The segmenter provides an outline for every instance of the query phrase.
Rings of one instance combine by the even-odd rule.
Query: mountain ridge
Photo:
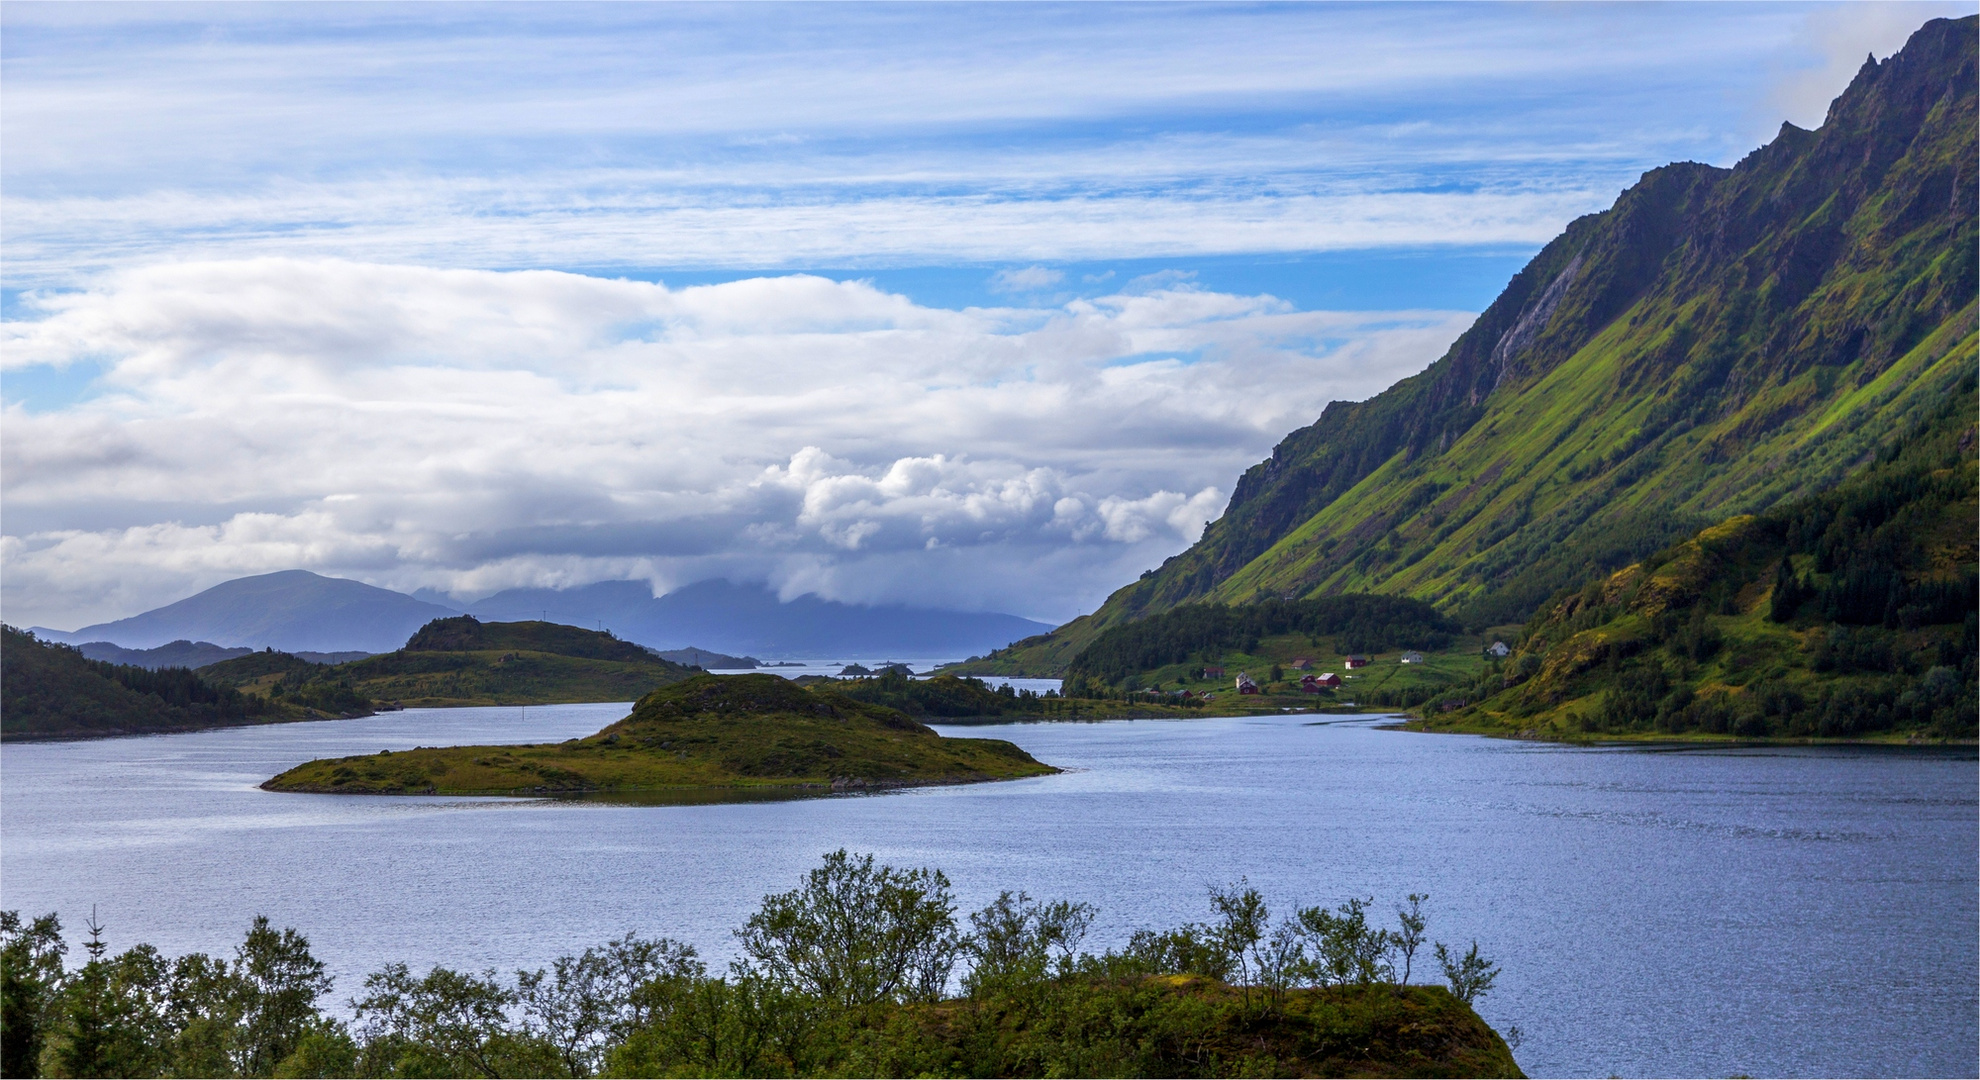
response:
[[[1650,170],[1607,210],[1577,219],[1546,245],[1439,361],[1363,403],[1335,402],[1238,479],[1229,507],[1194,546],[1111,595],[1097,611],[973,666],[1008,674],[1058,672],[1103,629],[1194,601],[1240,603],[1356,592],[1397,593],[1431,601],[1473,628],[1522,621],[1551,596],[1650,555],[1702,527],[1834,486],[1874,457],[1881,445],[1945,397],[1972,385],[1975,367],[1975,24],[1975,17],[1927,22],[1889,61],[1866,63],[1815,132],[1788,126],[1728,170],[1686,161]]]
[[[656,598],[645,581],[608,581],[570,589],[510,589],[462,606],[449,606],[351,580],[292,570],[235,579],[149,612],[68,632],[29,627],[44,640],[94,647],[106,656],[163,649],[175,642],[199,643],[225,650],[273,648],[290,653],[393,652],[432,620],[471,614],[484,623],[541,622],[547,609],[550,621],[612,629],[623,638],[661,651],[691,647],[733,656],[850,655],[966,655],[990,650],[1050,626],[1007,614],[845,604],[808,594],[784,602],[766,587],[715,580],[693,583]]]

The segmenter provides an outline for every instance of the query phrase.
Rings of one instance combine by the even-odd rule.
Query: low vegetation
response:
[[[1260,641],[1269,636],[1302,635],[1314,646],[1326,635],[1340,651],[1366,653],[1403,648],[1431,650],[1446,648],[1459,628],[1427,602],[1403,597],[1352,594],[1297,601],[1269,601],[1251,605],[1189,604],[1105,631],[1070,660],[1066,678],[1116,684],[1151,669],[1218,657],[1231,650],[1254,653]]]
[[[629,716],[592,736],[554,744],[436,748],[307,762],[264,783],[268,790],[360,794],[535,795],[626,794],[674,789],[849,789],[985,781],[1047,774],[1057,771],[1003,740],[945,738],[903,713],[766,674],[719,676],[703,674],[649,693],[638,701]]]
[[[1393,931],[1371,925],[1369,901],[1303,909],[1274,923],[1261,894],[1243,884],[1212,891],[1209,921],[1135,934],[1124,949],[1094,954],[1078,950],[1097,910],[1080,902],[1043,903],[1013,892],[959,921],[947,878],[935,869],[901,870],[837,851],[792,891],[768,897],[735,933],[742,957],[717,973],[685,942],[628,936],[508,977],[437,967],[421,974],[394,963],[368,976],[344,1020],[323,1010],[333,983],[301,934],[256,919],[232,959],[198,954],[168,958],[146,944],[111,956],[93,919],[84,963],[67,968],[58,918],[0,914],[0,1071],[8,1076],[569,1077],[610,1076],[1520,1076],[1507,1043],[1470,1008],[1498,973],[1473,943],[1465,953],[1427,942],[1423,895],[1408,897]],[[1445,985],[1416,985],[1411,978],[1435,966]]]

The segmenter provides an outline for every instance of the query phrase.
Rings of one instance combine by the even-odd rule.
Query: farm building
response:
[[[1365,656],[1356,655],[1347,657],[1344,662],[1345,667],[1351,670],[1368,666],[1372,662],[1369,657]]]

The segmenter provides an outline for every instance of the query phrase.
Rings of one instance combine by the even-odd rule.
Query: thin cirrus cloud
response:
[[[1427,300],[1455,252],[1516,260],[1653,166],[1684,157],[1729,165],[1787,119],[1812,126],[1867,50],[1885,55],[1946,4],[1862,5],[70,5],[15,2],[0,8],[0,300],[6,304],[0,596],[9,622],[67,626],[129,614],[232,576],[294,566],[459,595],[632,576],[664,587],[718,575],[770,581],[784,592],[1069,616],[1192,540],[1221,509],[1239,472],[1334,399],[1363,399],[1435,359],[1480,300]],[[1354,312],[1289,302],[1301,256],[1333,252],[1401,253],[1358,287]],[[884,274],[917,267],[981,283],[938,304]],[[1235,288],[1190,274],[1215,259],[1253,260]]]
[[[8,286],[75,287],[80,275],[147,259],[308,255],[451,266],[617,269],[948,265],[1446,245],[1537,246],[1572,215],[1599,208],[1643,169],[1684,157],[1729,163],[1784,118],[1812,124],[1809,102],[1847,81],[1835,58],[1866,43],[1886,51],[1943,5],[1707,5],[1674,11],[1648,6],[861,6],[177,6],[87,8],[14,2],[1,14]]]
[[[473,592],[636,576],[663,588],[724,574],[852,600],[936,603],[1065,618],[1191,539],[1220,511],[1233,475],[1333,399],[1366,396],[1438,353],[1469,319],[1458,312],[1304,312],[1273,298],[1209,292],[1163,276],[1117,294],[1044,307],[935,309],[858,282],[795,274],[686,288],[557,272],[452,271],[339,261],[270,259],[156,266],[113,275],[88,290],[35,297],[31,316],[8,323],[1,353],[11,367],[98,363],[97,393],[46,413],[10,405],[0,439],[8,516],[6,598],[11,617],[78,622],[134,610],[233,575],[301,565],[400,587]]]

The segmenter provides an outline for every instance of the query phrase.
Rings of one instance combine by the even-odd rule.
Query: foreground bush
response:
[[[794,889],[768,898],[736,933],[746,958],[712,974],[691,945],[629,936],[509,977],[437,967],[420,975],[397,963],[368,976],[345,1021],[321,1010],[331,983],[301,935],[256,919],[231,960],[196,954],[169,960],[145,944],[111,957],[92,917],[86,962],[68,969],[58,921],[0,913],[0,1072],[8,1076],[578,1077],[599,1076],[946,1076],[1519,1075],[1507,1045],[1469,1007],[1497,975],[1474,943],[1463,956],[1438,943],[1425,956],[1424,896],[1410,896],[1394,931],[1370,925],[1368,900],[1298,910],[1274,923],[1261,894],[1243,884],[1211,892],[1210,921],[1136,933],[1122,951],[1079,952],[1094,908],[1006,893],[961,924],[940,871],[897,869],[838,851]],[[1434,956],[1448,986],[1410,985],[1414,969]]]

